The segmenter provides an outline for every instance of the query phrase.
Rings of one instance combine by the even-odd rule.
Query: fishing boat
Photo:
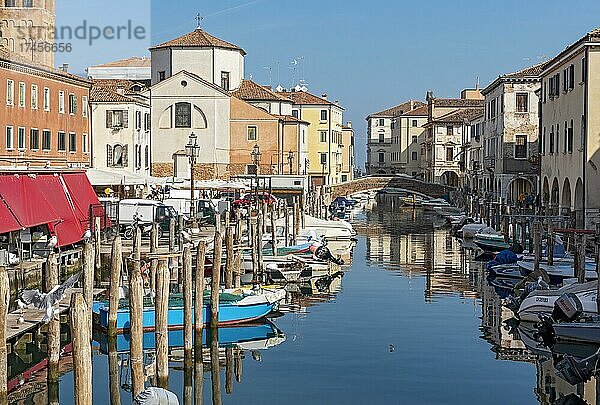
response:
[[[498,252],[509,248],[510,246],[504,239],[504,235],[497,233],[493,233],[493,228],[492,231],[485,231],[475,234],[473,241],[478,247],[487,252]]]
[[[252,344],[257,347],[264,348],[274,346],[285,341],[285,335],[271,322],[267,320],[263,322],[221,327],[218,332],[218,339],[220,347],[229,347]],[[184,331],[180,329],[168,331],[168,340],[169,348],[179,348],[184,347]],[[130,335],[126,333],[116,335],[116,352],[129,352],[130,348]],[[94,340],[99,343],[100,353],[109,354],[109,343],[108,334],[101,332],[94,333]],[[143,350],[156,350],[155,332],[145,332],[143,335]],[[202,329],[202,345],[207,347],[210,343],[211,331],[209,328]]]
[[[539,322],[539,315],[552,313],[554,309],[554,305],[557,299],[567,293],[571,293],[575,294],[582,304],[584,316],[588,316],[597,315],[597,305],[596,301],[597,291],[597,281],[592,281],[581,284],[577,283],[570,284],[555,290],[534,290],[523,300],[518,310],[517,315],[522,321]]]
[[[235,289],[237,290],[226,290],[220,293],[219,302],[218,325],[222,326],[246,323],[263,318],[277,308],[278,303],[285,298],[285,290],[267,291],[259,291]],[[169,298],[168,319],[168,328],[173,329],[183,328],[184,323],[183,298],[181,294],[171,294]],[[155,307],[149,298],[145,298],[142,319],[143,330],[155,330]],[[127,300],[121,300],[117,312],[117,330],[125,331],[130,329],[130,312]],[[108,328],[109,303],[103,302],[93,307],[98,314],[98,323],[101,328]],[[205,322],[210,319],[210,291],[205,291],[204,295],[203,318]]]

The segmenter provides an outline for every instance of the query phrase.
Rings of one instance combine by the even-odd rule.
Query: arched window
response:
[[[175,103],[175,128],[191,128],[191,104],[185,102]]]

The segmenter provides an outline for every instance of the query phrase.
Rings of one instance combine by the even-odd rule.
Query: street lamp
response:
[[[294,152],[290,150],[287,157],[289,166],[289,173],[291,176],[292,172],[292,168],[294,157]]]
[[[255,167],[255,185],[256,195],[258,199],[258,174],[260,162],[261,154],[258,144],[255,144],[255,145],[252,150],[251,155],[252,160]]]
[[[198,155],[199,157],[200,147],[197,143],[197,136],[192,132],[189,136],[188,143],[185,148],[187,158],[188,156],[190,167],[191,198],[190,213],[190,218],[192,222],[192,228],[196,228],[197,224],[195,204],[195,186],[194,169]]]

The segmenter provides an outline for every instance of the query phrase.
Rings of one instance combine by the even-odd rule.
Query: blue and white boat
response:
[[[258,323],[253,323],[222,327],[218,331],[218,339],[220,347],[261,348],[266,348],[274,346],[285,341],[285,336],[274,324],[269,321]],[[169,348],[180,348],[184,346],[184,331],[180,329],[178,330],[170,330],[168,333],[168,340]],[[116,335],[116,348],[117,352],[129,352],[130,348],[130,335],[127,333]],[[155,332],[145,332],[143,335],[143,350],[156,350]],[[107,333],[99,333],[93,338],[100,344],[100,353],[109,354],[109,344]],[[212,331],[207,327],[202,334],[202,346],[209,346]]]
[[[218,321],[219,326],[242,324],[263,318],[272,311],[277,309],[278,303],[285,298],[285,290],[281,289],[273,291],[231,290],[220,293]],[[183,299],[181,294],[172,294],[169,301],[168,318],[168,329],[179,329],[183,327],[184,321]],[[116,329],[120,331],[126,331],[130,329],[130,313],[127,300],[121,300],[117,315]],[[152,302],[145,300],[142,321],[144,330],[150,331],[155,329],[155,308]],[[98,313],[98,322],[101,328],[108,328],[108,321],[109,305],[105,302],[96,304],[93,309]],[[203,312],[203,318],[205,322],[210,319],[210,309],[209,296],[205,293]]]

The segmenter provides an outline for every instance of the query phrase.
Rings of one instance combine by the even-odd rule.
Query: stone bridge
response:
[[[436,198],[446,195],[455,188],[449,186],[425,182],[405,176],[397,175],[383,176],[380,175],[376,176],[369,176],[360,178],[352,181],[331,186],[331,197],[333,199],[339,196],[344,196],[363,191],[384,189],[401,189]]]

